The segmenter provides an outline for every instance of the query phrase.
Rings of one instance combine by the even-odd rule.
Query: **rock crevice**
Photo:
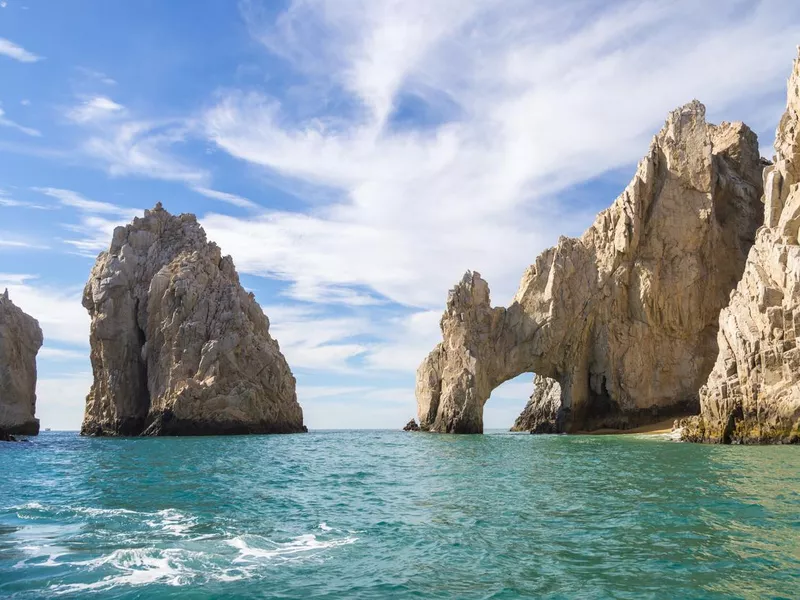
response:
[[[83,303],[91,315],[90,344],[94,381],[86,402],[82,435],[187,435],[303,432],[302,411],[296,399],[295,380],[275,340],[269,335],[269,322],[252,295],[242,288],[231,258],[222,256],[219,247],[209,242],[193,214],[171,215],[158,205],[128,226],[116,228],[109,250],[99,255],[84,291]]]

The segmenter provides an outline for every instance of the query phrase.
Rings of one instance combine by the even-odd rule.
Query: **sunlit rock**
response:
[[[716,356],[719,315],[741,276],[747,255],[762,220],[762,169],[756,135],[742,123],[708,124],[704,106],[696,100],[672,112],[625,190],[580,238],[560,238],[556,246],[543,252],[525,273],[510,307],[491,307],[488,284],[476,273],[468,272],[449,295],[441,324],[443,339],[417,370],[416,396],[421,429],[440,432],[470,433],[483,431],[483,407],[494,387],[522,373],[531,372],[556,383],[561,390],[556,401],[554,388],[528,405],[519,425],[546,431],[568,431],[634,427],[699,411],[698,392],[712,368]]]
[[[37,377],[36,356],[43,343],[43,334],[37,320],[25,313],[11,301],[7,289],[0,297],[0,429],[3,433],[3,437],[9,437],[13,434],[37,435],[39,431],[39,420],[35,417],[36,401],[36,383]]]
[[[230,256],[223,257],[218,246],[206,240],[205,233],[192,214],[172,216],[159,205],[131,224],[115,229],[109,250],[99,255],[84,291],[83,303],[91,315],[90,343],[94,382],[87,398],[82,435],[181,435],[303,432],[303,413],[296,399],[295,379],[275,340],[269,335],[269,322],[252,295],[242,288]]]

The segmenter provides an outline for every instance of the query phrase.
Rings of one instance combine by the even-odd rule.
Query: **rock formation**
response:
[[[408,423],[404,426],[403,431],[418,431],[420,430],[419,426],[413,417]]]
[[[443,339],[417,370],[416,396],[421,429],[439,432],[471,433],[483,430],[483,406],[495,386],[522,373],[532,372],[559,383],[560,399],[554,402],[554,391],[535,395],[523,421],[540,430],[567,431],[634,427],[676,416],[698,413],[698,390],[710,373],[717,351],[718,316],[742,274],[747,255],[761,221],[762,166],[755,134],[741,123],[707,124],[703,105],[695,101],[671,113],[627,188],[579,239],[560,238],[556,246],[543,252],[526,272],[510,307],[491,308],[488,284],[476,273],[468,273],[450,293],[441,323]]]
[[[242,288],[230,256],[223,257],[218,246],[208,242],[194,215],[172,216],[159,205],[125,227],[116,227],[109,250],[99,255],[84,291],[83,303],[91,315],[90,343],[94,382],[87,398],[82,435],[180,435],[303,432],[302,411],[296,399],[295,380],[275,340],[269,335],[269,322],[252,295]]]
[[[528,431],[532,433],[557,433],[563,430],[565,413],[562,409],[561,396],[561,386],[557,381],[535,374],[534,381],[534,391],[524,409],[513,425],[510,431]]]
[[[43,343],[42,331],[36,319],[26,314],[11,301],[7,289],[0,297],[0,430],[6,434],[37,435],[39,431],[39,420],[35,418],[36,390],[36,356]]]
[[[796,59],[789,83],[787,108],[778,127],[775,144],[776,162],[764,170],[764,226],[758,230],[755,242],[749,253],[743,276],[731,296],[730,305],[720,313],[718,338],[719,354],[706,384],[700,391],[701,415],[682,422],[682,438],[693,441],[757,443],[784,442],[800,442],[800,350],[797,345],[800,334],[800,245],[797,238],[800,225],[800,86],[800,59]]]

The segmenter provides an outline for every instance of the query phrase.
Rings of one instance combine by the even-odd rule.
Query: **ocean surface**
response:
[[[21,598],[477,598],[798,598],[800,594],[800,447],[718,447],[675,443],[652,436],[539,436],[499,433],[480,436],[444,436],[385,431],[319,432],[302,435],[189,438],[85,439],[75,433],[47,432],[25,444],[0,443],[0,597]]]

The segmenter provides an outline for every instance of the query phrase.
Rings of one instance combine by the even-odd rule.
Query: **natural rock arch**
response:
[[[698,391],[714,365],[718,316],[741,275],[749,249],[763,217],[760,203],[762,166],[755,134],[742,123],[707,124],[703,105],[695,101],[671,113],[627,188],[580,238],[560,238],[556,246],[543,252],[525,273],[511,306],[491,308],[488,284],[476,273],[468,272],[450,293],[441,323],[443,339],[417,370],[416,394],[421,428],[434,432],[475,433],[483,431],[483,406],[494,387],[522,373],[531,372],[560,384],[560,404],[554,415],[551,392],[525,411],[555,431],[634,426],[669,416],[698,412]]]

